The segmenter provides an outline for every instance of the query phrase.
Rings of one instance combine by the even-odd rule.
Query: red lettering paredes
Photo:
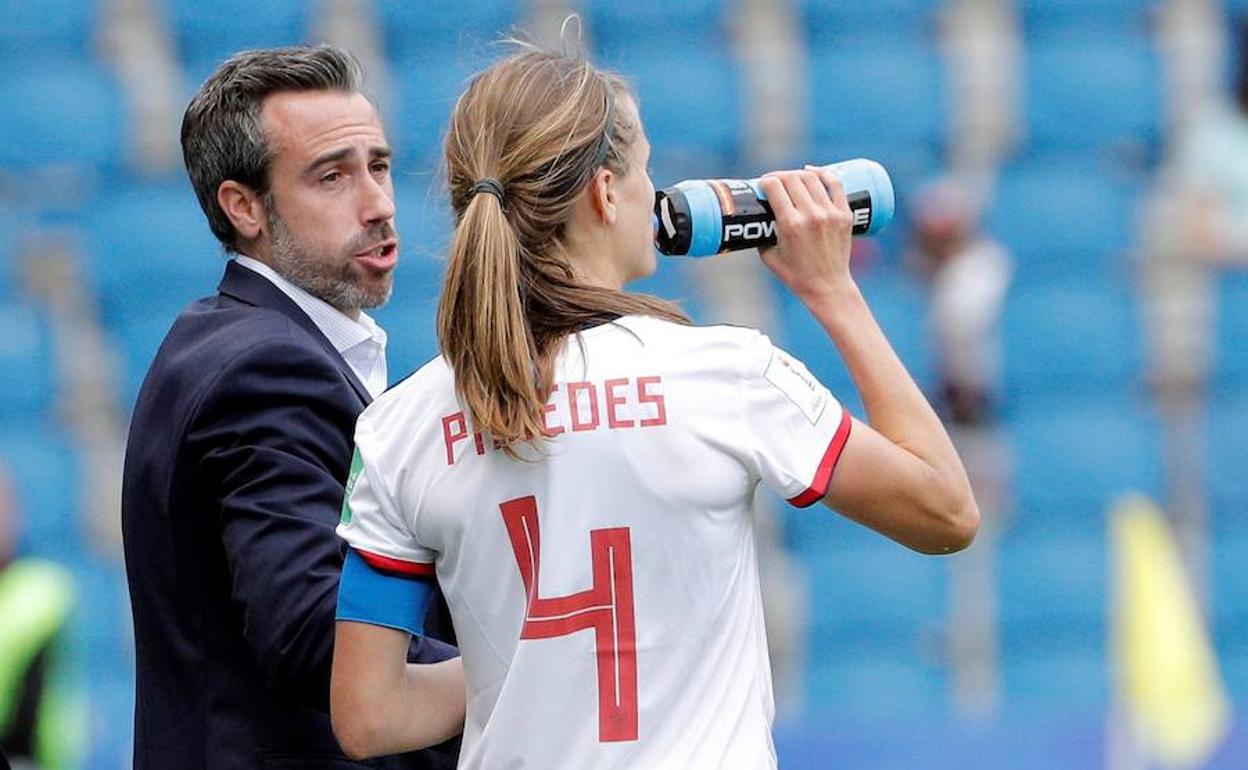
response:
[[[464,412],[460,411],[442,418],[442,425],[447,464],[452,466],[455,460],[454,451],[455,443],[468,437],[467,422]]]
[[[563,383],[553,386],[549,398],[543,408],[543,431],[546,437],[551,438],[567,433],[581,433],[602,430],[626,430],[667,426],[667,413],[662,376],[644,376],[636,378],[613,378],[600,383],[587,381]],[[464,411],[458,411],[441,418],[446,462],[450,465],[470,454],[481,456],[494,447],[494,442],[487,442],[481,433],[473,430]]]
[[[617,408],[627,403],[627,397],[617,394],[618,388],[627,387],[629,380],[625,378],[607,380],[604,384],[605,397],[608,425],[610,429],[630,428],[634,426],[634,421],[630,419],[623,419],[617,416]]]
[[[572,430],[576,432],[595,430],[599,424],[599,411],[597,390],[594,384],[589,382],[572,382],[567,385],[568,401],[568,409]]]
[[[561,425],[550,426],[549,417],[555,410],[555,403],[551,400],[558,389],[558,385],[552,387],[547,402],[543,408],[543,432],[548,437],[552,437],[564,433],[565,429]]]
[[[441,421],[447,464],[452,466],[457,459],[456,452],[456,444],[469,438],[468,423],[466,415],[462,410],[443,417]],[[477,456],[483,455],[486,449],[483,434],[473,431],[471,435],[473,447]]]
[[[664,398],[661,391],[661,378],[657,376],[642,377],[637,380],[637,395],[639,403],[654,406],[654,415],[647,419],[642,419],[639,424],[643,427],[652,427],[666,425],[666,411]]]

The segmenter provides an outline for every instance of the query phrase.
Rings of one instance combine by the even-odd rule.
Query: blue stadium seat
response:
[[[1248,555],[1248,505],[1248,493],[1241,491],[1248,486],[1241,478],[1239,497],[1229,498],[1223,494],[1215,496],[1208,544],[1209,568],[1206,574],[1211,595],[1212,614],[1211,635],[1223,677],[1232,698],[1236,703],[1248,698],[1248,572],[1243,568]],[[1248,455],[1248,444],[1242,432],[1237,455],[1224,461],[1214,455],[1228,447],[1211,446],[1207,455],[1211,463],[1220,462],[1228,472],[1232,466],[1239,466],[1242,474],[1243,458]],[[1248,428],[1247,411],[1227,431]],[[1220,417],[1216,411],[1211,414],[1211,421]]]
[[[1019,704],[1007,699],[988,719],[970,719],[941,703],[923,714],[879,714],[874,718],[843,714],[839,708],[804,709],[800,717],[780,715],[775,731],[779,765],[787,770],[824,770],[830,766],[842,770],[1019,770],[1086,770],[1102,766],[1105,749],[1104,710],[1101,706],[1064,711],[1059,703],[1049,710],[1037,710],[1034,704]],[[851,704],[861,695],[860,691],[837,693],[838,699]],[[1232,763],[1205,768],[1211,770],[1234,767]]]
[[[1068,281],[1100,280],[1105,282],[1117,277],[1125,254],[1132,243],[1134,218],[1141,185],[1138,180],[1114,174],[1083,157],[1059,156],[1029,158],[1003,171],[984,225],[1014,255],[1017,284],[1058,279]]]
[[[1243,703],[1248,697],[1248,654],[1238,640],[1232,640],[1222,644],[1215,644],[1215,650],[1218,659],[1219,671],[1227,688],[1228,694],[1233,703]],[[1227,760],[1223,763],[1210,765],[1214,767],[1231,769],[1242,755],[1242,750],[1229,756],[1223,753]]]
[[[939,626],[946,616],[948,605],[948,563],[916,553],[859,526],[831,521],[836,515],[820,506],[788,515],[790,523],[800,517],[810,520],[801,527],[797,550],[807,574],[807,588],[810,598],[809,632],[817,639],[836,639],[838,646],[870,647],[882,637],[916,639],[925,631]],[[814,535],[809,534],[816,526],[825,531]],[[847,533],[848,527],[855,527],[859,531]]]
[[[855,157],[868,157],[883,163],[903,190],[907,180],[917,180],[933,173],[944,147],[946,135],[945,90],[941,61],[932,47],[918,45],[895,51],[883,50],[859,41],[838,46],[820,45],[811,50],[809,67],[810,139],[817,162],[828,162]]]
[[[473,74],[489,62],[485,57],[457,52],[445,56],[428,52],[396,61],[393,66],[394,87],[394,115],[386,121],[390,138],[396,149],[396,171],[408,170],[423,174],[443,165],[443,144],[452,109],[461,93],[466,89]]]
[[[803,677],[805,696],[809,702],[834,708],[838,715],[860,718],[886,718],[895,720],[902,716],[939,711],[947,699],[946,671],[937,664],[925,661],[922,652],[913,645],[882,644],[864,651],[855,650],[852,656],[840,656],[834,639],[817,639],[810,640],[810,649],[818,651]]]
[[[293,0],[268,0],[259,3],[248,0],[223,0],[207,3],[196,0],[168,0],[171,19],[182,60],[191,74],[193,83],[199,83],[221,62],[240,50],[307,43],[314,4]]]
[[[1074,396],[1067,400],[1038,402],[1011,415],[1006,425],[1015,461],[1012,475],[1020,522],[1065,527],[1078,525],[1101,528],[1107,509],[1123,494],[1134,490],[1158,498],[1162,482],[1159,430],[1155,420],[1139,405],[1119,392],[1109,391],[1101,398]]]
[[[417,3],[406,0],[376,0],[378,19],[384,37],[387,56],[398,65],[412,58],[436,54],[440,56],[455,56],[465,49],[497,55],[500,51],[485,51],[487,44],[511,34],[515,25],[520,19],[519,11],[522,4],[503,0],[429,0]]]
[[[1104,511],[1089,509],[1085,519],[1055,523],[1042,513],[1043,521],[1023,522],[1023,526],[1011,528],[998,542],[997,560],[1000,658],[1006,701],[1032,710],[1073,710],[1096,709],[1103,704],[1106,692],[1107,583],[1109,566]],[[1016,474],[1029,472],[1020,465]]]
[[[1053,649],[1047,652],[1039,650],[1026,655],[1006,653],[1002,663],[1005,697],[1010,703],[1017,704],[1032,714],[1103,714],[1109,702],[1109,664],[1103,642],[1094,646]],[[1059,765],[1065,767],[1080,765]]]
[[[1099,29],[1101,33],[1108,31],[1112,33],[1143,31],[1148,24],[1150,13],[1163,4],[1158,0],[1020,0],[1018,4],[1023,33],[1030,38],[1037,35],[1055,36],[1084,33]]]
[[[924,39],[931,40],[935,38],[938,14],[944,4],[944,0],[878,0],[866,3],[848,3],[841,0],[796,0],[807,36],[811,42],[870,40],[899,52],[903,48]]]
[[[1248,424],[1248,395],[1241,391],[1234,394],[1230,393],[1210,400],[1207,413],[1207,441],[1205,457],[1207,493],[1214,510],[1239,521],[1248,511]]]
[[[669,168],[682,168],[692,175],[701,167],[701,176],[724,176],[732,172],[742,150],[743,117],[742,104],[744,97],[738,62],[730,55],[720,50],[691,50],[683,47],[667,48],[657,45],[636,45],[604,56],[603,64],[618,71],[636,84],[643,121],[652,148],[654,163]]]
[[[1245,524],[1248,507],[1248,497],[1241,497],[1237,500],[1226,502],[1215,508],[1209,541],[1209,568],[1207,574],[1211,594],[1213,637],[1224,659],[1234,657],[1240,660],[1239,669],[1244,675],[1248,675],[1248,572],[1243,568],[1248,555],[1248,528]],[[1248,676],[1241,677],[1238,684],[1248,696]],[[1242,450],[1239,456],[1241,460],[1246,455]]]
[[[1212,343],[1214,354],[1212,378],[1215,389],[1231,393],[1241,392],[1248,383],[1248,354],[1243,345],[1243,341],[1248,338],[1248,276],[1235,272],[1228,272],[1216,278],[1218,285]]]
[[[6,209],[0,211],[0,302],[7,302],[18,288],[18,274],[16,262],[18,256],[17,252],[23,226],[16,214]]]
[[[673,48],[684,45],[704,50],[718,42],[726,49],[731,43],[726,34],[726,24],[730,15],[736,11],[737,0],[689,0],[679,3],[673,3],[666,0],[637,0],[627,3],[620,3],[613,0],[586,0],[583,5],[588,33],[599,50],[616,51],[637,43],[662,43]]]
[[[1036,152],[1078,149],[1129,160],[1150,161],[1156,158],[1163,131],[1161,62],[1148,37],[1142,34],[1106,34],[1104,29],[1096,26],[1085,34],[1059,37],[1045,41],[1034,41],[1028,48],[1025,64],[1025,109],[1030,147]]]
[[[79,459],[67,438],[43,425],[27,423],[6,422],[0,430],[0,461],[6,468],[11,482],[14,486],[21,527],[20,546],[22,553],[32,556],[71,559],[80,554],[79,515],[82,507],[79,498]]]
[[[38,419],[49,414],[55,403],[57,383],[51,334],[44,320],[27,306],[13,302],[0,302],[0,325],[5,331],[0,337],[0,421]]]
[[[103,3],[80,0],[48,0],[44,2],[30,2],[26,0],[0,0],[0,61],[7,67],[12,65],[29,66],[36,63],[45,66],[76,61],[85,62],[89,57],[99,21],[99,10]]]
[[[214,293],[224,267],[221,247],[213,236],[188,182],[181,180],[166,183],[142,184],[123,188],[95,205],[85,221],[90,257],[88,276],[97,292],[105,325],[116,328],[127,315],[171,317],[194,298]]]
[[[1142,344],[1137,310],[1130,294],[1120,288],[1085,285],[1024,286],[1018,287],[1006,300],[1003,323],[1005,396],[1008,402],[1022,406],[1030,399],[1046,397],[1068,401],[1087,396],[1110,395],[1125,396],[1135,385],[1141,368]]]
[[[999,584],[999,610],[1003,631],[1003,646],[1009,650],[1030,651],[1052,649],[1056,646],[1096,646],[1103,641],[1107,603],[1108,557],[1104,514],[1071,528],[1063,528],[1039,523],[1008,532],[998,541],[997,564]]]
[[[128,412],[136,403],[139,390],[158,349],[174,323],[180,308],[172,305],[159,305],[142,312],[123,313],[112,323],[108,334],[116,346],[121,358],[121,405]]]
[[[443,266],[453,231],[454,221],[444,181],[431,172],[411,173],[396,170],[394,177],[396,215],[395,226],[400,238],[400,267],[399,280],[403,283],[418,283],[423,290],[434,289],[440,284]]]
[[[75,614],[75,627],[72,631],[91,653],[86,660],[74,661],[91,670],[87,672],[93,677],[109,680],[117,678],[121,656],[133,657],[133,652],[126,634],[118,634],[119,615],[123,619],[129,615],[128,598],[126,594],[124,566],[111,560],[93,559],[85,554],[71,566],[78,595],[78,603]]]
[[[15,170],[65,166],[116,168],[124,163],[123,106],[119,89],[111,76],[99,69],[58,62],[44,67],[10,69],[0,81],[0,105],[4,105],[5,120],[0,121],[0,166]]]

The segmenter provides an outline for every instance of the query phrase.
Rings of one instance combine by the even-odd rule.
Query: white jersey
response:
[[[349,510],[338,532],[370,565],[411,574],[435,574],[450,607],[463,658],[468,694],[460,768],[774,768],[771,727],[774,712],[752,524],[753,491],[761,479],[796,505],[809,505],[823,496],[852,423],[837,401],[803,366],[756,331],[734,327],[690,327],[633,315],[570,338],[556,365],[555,387],[546,407],[547,440],[525,460],[514,460],[473,429],[455,395],[452,371],[439,357],[366,408],[355,435],[363,469],[349,490]]]

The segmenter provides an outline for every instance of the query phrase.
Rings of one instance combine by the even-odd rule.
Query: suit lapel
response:
[[[372,401],[372,397],[342,356],[310,317],[289,297],[265,277],[231,260],[227,264],[225,273],[218,287],[220,293],[254,306],[263,307],[281,312],[306,331],[317,340],[336,364],[365,407]]]

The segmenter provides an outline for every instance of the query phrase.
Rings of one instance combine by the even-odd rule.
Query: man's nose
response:
[[[361,215],[365,223],[372,223],[391,220],[395,214],[395,206],[391,189],[387,186],[370,175],[366,179],[362,193],[361,209]]]

